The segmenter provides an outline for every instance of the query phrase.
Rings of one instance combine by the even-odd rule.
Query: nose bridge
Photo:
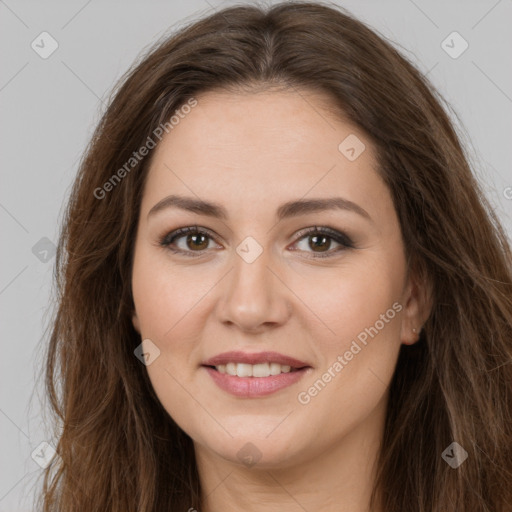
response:
[[[269,268],[275,268],[272,258],[272,251],[269,247],[265,247],[252,237],[247,237],[236,247],[236,251],[233,255],[233,268],[224,291],[221,303],[220,314],[223,321],[228,321],[235,324],[244,329],[253,330],[265,323],[280,323],[286,320],[290,311],[286,289]]]

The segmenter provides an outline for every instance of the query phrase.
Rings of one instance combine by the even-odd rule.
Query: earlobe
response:
[[[429,317],[432,307],[432,289],[430,281],[426,278],[421,280],[411,276],[408,283],[404,294],[405,300],[404,314],[402,318],[401,333],[401,340],[404,345],[412,345],[418,341],[424,324]]]

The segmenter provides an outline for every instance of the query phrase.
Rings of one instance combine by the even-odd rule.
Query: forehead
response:
[[[257,213],[258,206],[309,196],[326,197],[342,194],[352,201],[368,204],[371,210],[371,202],[381,200],[386,187],[376,172],[376,161],[373,147],[363,131],[327,109],[330,99],[312,91],[288,91],[249,93],[208,92],[197,96],[197,105],[181,116],[179,121],[163,138],[154,151],[143,201],[143,209],[148,210],[154,202],[171,193],[184,193],[214,199],[221,203],[229,202],[247,212]],[[357,152],[349,153],[345,151],[352,148]]]
[[[367,139],[360,129],[334,113],[335,106],[327,96],[309,91],[281,91],[237,94],[225,92],[207,92],[197,97],[197,105],[174,126],[159,146],[157,153],[167,152],[166,156],[178,160],[180,151],[186,152],[187,158],[199,163],[214,157],[223,162],[246,167],[279,158],[291,163],[307,159],[313,163],[329,157],[336,159],[340,156],[338,144],[350,134],[356,135],[361,139]],[[368,150],[366,160],[371,160]],[[250,156],[252,160],[246,159],[243,155]]]

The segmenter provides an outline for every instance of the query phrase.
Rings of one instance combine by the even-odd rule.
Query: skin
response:
[[[161,354],[146,368],[154,388],[165,409],[194,442],[202,489],[202,511],[367,511],[376,460],[382,436],[388,391],[401,344],[414,344],[430,309],[428,290],[407,269],[401,232],[389,190],[376,172],[375,152],[365,132],[325,111],[326,97],[308,91],[270,91],[254,93],[207,92],[197,97],[198,104],[163,139],[154,151],[140,211],[133,266],[134,326],[143,340],[150,338]],[[264,398],[237,398],[218,388],[201,364],[205,359],[229,350],[256,352],[271,350],[300,359],[313,368],[298,382]],[[396,301],[403,307],[307,404],[299,403],[297,394],[308,390],[350,347],[357,335],[374,324]],[[372,219],[341,209],[305,214],[276,222],[275,210],[286,201],[340,196],[363,207]],[[148,217],[149,209],[171,193],[217,202],[226,208],[230,218],[222,220],[170,207]],[[160,239],[177,228],[196,225],[210,230],[215,238],[207,238],[198,250],[186,234],[174,241],[174,248],[202,254],[196,258],[176,254],[159,244]],[[296,236],[300,229],[326,225],[350,236],[355,246],[335,252],[341,245],[331,238],[317,251],[309,235]],[[349,134],[355,134],[367,148],[352,162],[337,149]],[[264,252],[249,264],[235,250],[248,235],[256,239]],[[257,448],[258,462],[249,468],[236,454],[249,442]],[[313,259],[328,252],[332,257]]]

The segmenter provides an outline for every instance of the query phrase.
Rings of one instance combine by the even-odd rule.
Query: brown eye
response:
[[[300,238],[294,245],[301,244],[303,240],[307,240],[307,246],[297,249],[302,252],[314,254],[309,258],[325,258],[337,255],[341,251],[355,247],[348,235],[328,227],[314,227],[303,230],[298,234]],[[203,228],[194,226],[181,228],[169,233],[160,240],[160,245],[165,247],[175,253],[193,257],[200,256],[209,249],[209,241],[216,241],[212,234]],[[331,250],[333,243],[339,246]],[[180,239],[184,239],[184,243],[180,246]]]
[[[300,239],[295,243],[298,244],[303,240],[307,240],[307,245],[304,247],[298,249],[305,252],[311,252],[316,253],[311,258],[322,258],[336,255],[342,251],[354,247],[352,240],[345,234],[336,230],[326,227],[314,227],[303,230],[299,233]],[[331,251],[330,248],[332,247],[333,242],[339,246]]]
[[[309,245],[315,252],[317,248],[321,250],[318,252],[325,252],[325,250],[328,250],[331,244],[332,239],[329,237],[324,235],[318,236],[319,235],[314,235],[308,237],[311,243]]]
[[[207,248],[208,244],[208,236],[201,233],[197,234],[190,234],[186,236],[186,241],[188,248],[202,250]],[[206,239],[206,244],[205,242]]]
[[[160,245],[163,246],[176,253],[188,254],[192,256],[198,256],[208,249],[209,243],[213,238],[210,233],[197,227],[184,227],[167,234],[163,239],[160,240]],[[184,244],[183,242],[179,245],[181,239],[184,239]],[[198,253],[192,255],[189,253]]]

